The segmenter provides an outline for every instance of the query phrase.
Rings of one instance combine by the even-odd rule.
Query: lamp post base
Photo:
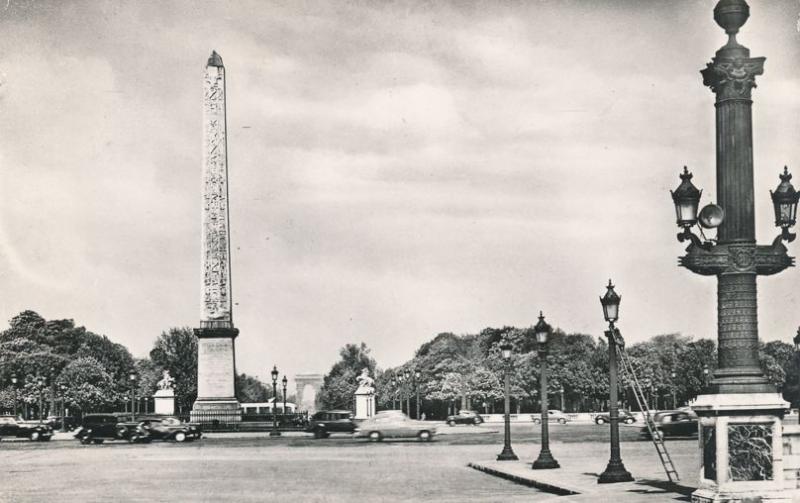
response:
[[[497,461],[515,461],[519,459],[510,446],[504,446],[503,451],[496,457]]]
[[[544,450],[540,452],[539,456],[536,461],[532,465],[532,469],[553,469],[560,468],[559,464],[552,456],[549,450],[545,451]]]
[[[598,483],[608,483],[631,482],[635,480],[630,473],[625,468],[624,464],[621,462],[614,462],[610,461],[605,470],[598,478]]]

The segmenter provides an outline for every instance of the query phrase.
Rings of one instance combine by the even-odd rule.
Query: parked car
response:
[[[143,431],[144,435],[132,441],[171,440],[178,442],[190,441],[201,439],[202,435],[201,431],[197,426],[187,423],[181,422],[181,420],[172,416],[146,416],[139,421],[138,427]]]
[[[548,422],[556,422],[560,424],[565,424],[570,420],[562,411],[556,410],[548,410]],[[533,415],[533,422],[536,424],[541,424],[541,414]]]
[[[52,438],[53,430],[49,424],[36,421],[25,421],[20,418],[10,415],[4,415],[0,417],[0,438],[5,437],[27,438],[33,441],[48,441]]]
[[[675,411],[664,411],[658,412],[653,415],[653,420],[657,431],[662,437],[673,436],[696,436],[698,432],[698,420],[696,415],[689,411],[684,411],[679,410]],[[646,425],[640,431],[640,435],[646,438],[652,438]]]
[[[435,433],[434,427],[429,423],[410,419],[407,415],[400,411],[394,410],[379,412],[372,417],[361,422],[355,431],[354,436],[358,438],[366,438],[374,442],[382,441],[385,438],[416,438],[421,441],[431,441]]]
[[[477,412],[469,410],[461,410],[458,414],[449,416],[447,417],[446,421],[449,426],[454,426],[457,424],[472,424],[477,425],[481,424],[483,420]]]
[[[624,410],[619,410],[618,413],[619,421],[620,421],[626,424],[632,424],[636,422],[636,418],[630,411]],[[599,425],[606,424],[610,422],[610,413],[602,413],[597,415],[596,415],[594,419],[595,423]]]
[[[138,422],[130,421],[125,421],[126,417],[113,414],[89,414],[84,416],[80,427],[76,432],[74,436],[83,444],[101,444],[106,440],[126,440],[133,443],[138,441],[147,436],[147,432],[145,432]]]
[[[330,410],[326,411],[317,411],[311,418],[305,428],[306,431],[313,432],[315,438],[326,438],[332,433],[352,433],[356,430],[356,426],[353,413],[348,410]]]

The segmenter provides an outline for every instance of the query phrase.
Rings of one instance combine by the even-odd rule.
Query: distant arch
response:
[[[321,390],[324,380],[324,376],[320,374],[296,374],[294,378],[296,385],[296,402],[300,411],[305,410],[311,413],[315,412],[317,408],[317,399]]]

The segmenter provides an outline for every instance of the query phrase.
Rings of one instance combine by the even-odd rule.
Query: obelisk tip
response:
[[[224,67],[221,56],[214,50],[212,50],[212,52],[209,58],[206,66],[209,67],[209,66],[220,67]]]

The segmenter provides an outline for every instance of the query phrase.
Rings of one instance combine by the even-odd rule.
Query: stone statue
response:
[[[161,380],[157,384],[160,390],[170,390],[174,389],[174,385],[175,379],[170,376],[169,371],[165,369],[163,372],[163,376]]]
[[[359,386],[357,390],[356,389],[356,394],[374,394],[374,381],[369,375],[369,370],[365,367],[357,378]]]

